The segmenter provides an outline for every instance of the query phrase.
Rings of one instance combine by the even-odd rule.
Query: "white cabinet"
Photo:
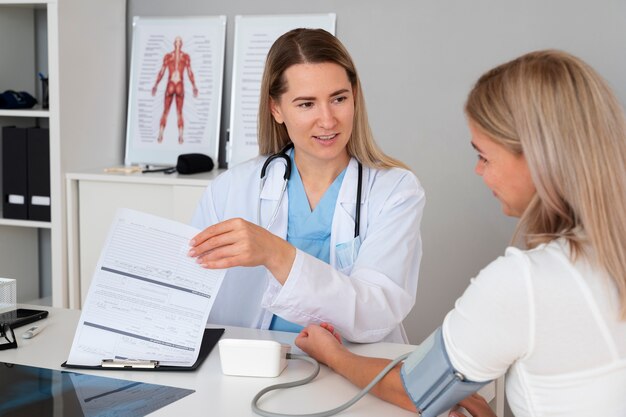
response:
[[[218,175],[219,171],[193,175],[165,175],[161,173],[139,174],[105,174],[99,169],[86,172],[67,174],[69,245],[69,282],[70,308],[80,308],[84,300],[111,223],[118,208],[129,208],[175,220],[188,224],[205,188],[211,179]]]
[[[28,91],[42,101],[37,73],[48,74],[49,94],[49,109],[0,110],[0,127],[12,125],[26,127],[37,125],[50,128],[50,148],[51,222],[41,222],[5,219],[0,215],[0,275],[18,279],[18,302],[41,302],[60,307],[68,306],[67,260],[65,173],[85,167],[113,165],[121,161],[123,153],[126,93],[126,57],[125,48],[126,0],[0,0],[0,92],[7,90]],[[33,299],[45,297],[43,301]]]

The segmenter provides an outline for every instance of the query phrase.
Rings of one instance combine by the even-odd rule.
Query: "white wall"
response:
[[[213,1],[129,0],[129,22],[133,16],[227,15],[229,19],[222,131],[228,125],[229,115],[233,23],[235,14],[335,12],[337,16],[337,35],[350,50],[362,78],[372,126],[379,142],[386,152],[403,160],[415,171],[426,189],[427,203],[422,229],[424,254],[416,306],[405,322],[411,342],[417,343],[435,329],[473,276],[486,264],[502,253],[510,238],[515,222],[501,215],[499,205],[473,172],[476,157],[470,146],[462,108],[466,96],[474,81],[491,67],[531,50],[547,48],[564,49],[586,60],[608,79],[622,101],[626,104],[626,2],[619,0],[473,0],[397,0],[393,1],[359,0],[300,2],[289,0],[241,0]]]

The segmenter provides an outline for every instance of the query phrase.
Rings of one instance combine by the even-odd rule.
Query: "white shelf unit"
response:
[[[26,91],[39,97],[37,72],[48,74],[49,109],[6,110],[0,108],[0,126],[16,125],[25,127],[37,124],[50,128],[50,142],[51,222],[40,222],[0,218],[0,275],[18,278],[18,298],[21,286],[26,287],[33,283],[42,284],[39,295],[56,307],[69,307],[67,269],[66,194],[64,177],[66,172],[90,166],[113,165],[121,162],[123,155],[126,91],[126,47],[125,40],[126,0],[0,0],[0,92],[7,90]]]
[[[0,109],[0,117],[17,117],[38,118],[48,118],[50,113],[48,110],[41,109],[36,107],[32,109],[10,110],[4,109]]]

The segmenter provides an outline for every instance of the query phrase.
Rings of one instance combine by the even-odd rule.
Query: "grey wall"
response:
[[[337,13],[337,35],[351,52],[362,78],[372,126],[378,141],[386,152],[405,161],[419,177],[428,195],[422,230],[424,254],[416,306],[405,322],[411,342],[417,343],[437,327],[471,278],[485,265],[503,252],[516,222],[502,215],[498,204],[473,171],[476,157],[469,144],[469,135],[462,110],[465,97],[475,80],[489,68],[531,50],[547,48],[564,49],[586,60],[608,79],[622,101],[626,103],[626,3],[622,0],[473,0],[398,0],[394,1],[356,0],[302,2],[290,0],[233,0],[213,1],[129,0],[129,23],[132,16],[227,15],[229,19],[222,126],[228,126],[234,15],[239,14],[333,12]]]

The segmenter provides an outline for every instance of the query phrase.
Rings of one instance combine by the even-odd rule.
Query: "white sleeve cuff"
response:
[[[262,307],[274,311],[276,307],[281,307],[281,305],[288,307],[294,301],[290,298],[290,294],[296,286],[302,270],[304,256],[300,249],[296,249],[296,255],[287,279],[283,285],[280,284],[269,270],[267,272],[269,285],[263,296],[262,303]]]

